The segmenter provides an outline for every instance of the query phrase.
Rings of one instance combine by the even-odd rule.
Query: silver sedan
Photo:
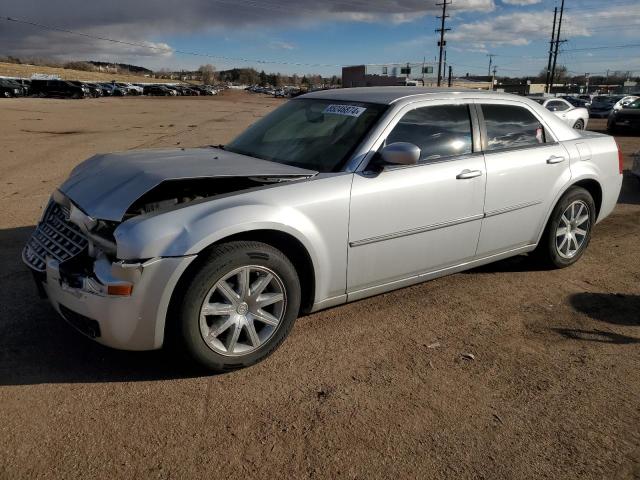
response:
[[[275,110],[225,146],[187,149],[138,151],[97,155],[79,165],[54,193],[22,257],[34,273],[40,290],[68,323],[100,343],[121,349],[151,350],[171,343],[211,370],[227,370],[254,364],[273,352],[287,336],[297,316],[532,251],[538,261],[559,269],[573,264],[585,253],[594,225],[608,215],[615,206],[623,178],[618,147],[611,136],[575,130],[533,100],[502,94],[459,90],[389,87],[324,91],[298,97]]]

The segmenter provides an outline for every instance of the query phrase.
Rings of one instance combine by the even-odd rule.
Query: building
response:
[[[408,63],[404,64],[368,65],[362,65],[343,67],[342,72],[342,87],[395,86],[402,85],[409,86],[433,86],[437,85],[437,79],[434,75],[434,65],[426,63],[414,64]]]
[[[405,64],[368,65],[349,66],[342,69],[342,86],[346,88],[353,87],[396,86],[414,86],[437,87],[437,66],[427,63],[407,63]],[[451,79],[453,88],[463,88],[491,90],[493,77],[470,77],[455,77]],[[444,77],[442,83],[445,88],[448,84],[448,78]]]

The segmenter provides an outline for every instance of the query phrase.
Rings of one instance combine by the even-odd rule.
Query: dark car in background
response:
[[[166,87],[162,85],[146,85],[143,89],[143,94],[148,95],[165,96],[176,95],[175,91],[173,91]]]
[[[31,87],[31,93],[34,95],[46,97],[69,98],[84,98],[90,95],[90,92],[88,88],[80,85],[77,85],[69,81],[61,80],[32,80]]]
[[[565,97],[561,97],[575,107],[587,108],[590,106],[590,102],[580,98],[571,96],[563,96]]]
[[[601,118],[607,118],[612,111],[615,104],[624,97],[617,95],[608,95],[606,96],[599,96],[593,97],[589,110],[590,117]]]
[[[607,127],[607,131],[612,134],[622,131],[630,131],[640,132],[640,99],[638,99],[633,102],[625,106],[619,110],[612,111],[608,118]]]
[[[102,90],[94,85],[93,84],[79,81],[68,81],[71,83],[82,88],[87,91],[88,91],[89,95],[87,95],[96,98],[102,96]]]
[[[23,95],[22,89],[17,85],[13,83],[7,79],[0,79],[0,97],[8,98],[12,97],[21,96]]]
[[[25,96],[28,93],[28,89],[24,88],[21,84],[12,79],[2,78],[4,79],[0,79],[0,95],[6,98],[11,97]]]

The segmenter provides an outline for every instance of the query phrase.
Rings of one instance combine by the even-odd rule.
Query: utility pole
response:
[[[554,41],[556,25],[557,7],[555,7],[554,11],[553,26],[551,35],[549,52],[548,63],[546,71],[545,93],[550,93],[550,83],[551,67],[554,48]]]
[[[445,47],[444,51],[443,66],[442,72],[443,82],[446,77],[447,65],[447,51]]]
[[[491,76],[492,59],[497,55],[493,54],[487,54],[488,58],[489,56],[489,60],[488,75],[486,76]]]
[[[442,16],[436,17],[441,19],[441,25],[440,29],[436,29],[436,33],[440,33],[440,41],[438,42],[439,50],[439,60],[438,75],[437,86],[440,87],[442,82],[443,75],[444,73],[442,68],[443,52],[444,47],[446,44],[444,40],[445,32],[452,30],[449,28],[445,28],[445,19],[449,17],[446,13],[446,7],[451,4],[451,1],[443,0],[443,3],[437,3],[436,6],[442,6]]]
[[[589,92],[589,78],[590,74],[589,73],[585,73],[585,94],[588,94]]]
[[[553,61],[550,82],[549,93],[551,93],[555,77],[556,65],[559,48],[559,44],[561,43],[560,38],[562,19],[563,18],[564,2],[566,0],[562,0],[561,5],[560,14],[558,22],[558,26],[556,34],[555,48]],[[562,42],[567,41],[563,40]]]
[[[495,90],[496,79],[497,71],[497,65],[494,65],[493,70],[493,76],[491,82],[491,90]]]
[[[448,87],[452,87],[452,67],[453,66],[449,65],[448,70]]]

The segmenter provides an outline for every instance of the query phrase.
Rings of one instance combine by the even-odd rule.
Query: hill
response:
[[[29,78],[34,74],[56,75],[65,80],[72,80],[95,81],[108,82],[113,80],[117,81],[134,83],[139,82],[143,82],[166,83],[171,81],[152,78],[139,75],[108,73],[110,72],[95,72],[67,69],[60,67],[51,67],[26,64],[21,64],[0,62],[0,76]]]

